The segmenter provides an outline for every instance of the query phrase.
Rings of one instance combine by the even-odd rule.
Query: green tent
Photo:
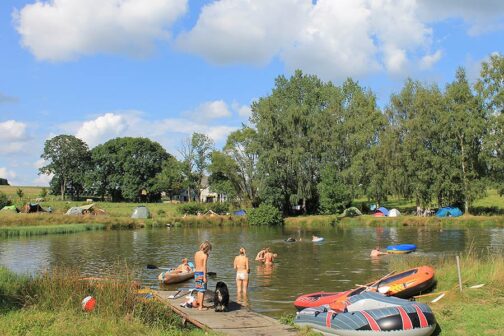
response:
[[[344,217],[351,217],[360,216],[362,215],[361,211],[358,208],[354,207],[350,207],[346,209],[345,209],[342,215]]]
[[[10,205],[12,206],[6,206],[0,210],[0,212],[11,213],[19,213],[19,211],[16,207],[15,205]]]

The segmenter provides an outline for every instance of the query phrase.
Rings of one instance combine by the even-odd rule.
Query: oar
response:
[[[167,270],[169,271],[174,269],[172,268],[159,267],[157,266],[152,264],[148,264],[147,267],[147,269],[154,269]],[[218,274],[215,272],[207,272],[207,275],[210,276],[215,276]]]
[[[362,285],[356,284],[356,286],[361,287],[366,287],[366,289],[370,288],[377,284],[386,278],[390,276],[396,272],[394,271],[392,271],[381,278],[377,280],[369,285]]]

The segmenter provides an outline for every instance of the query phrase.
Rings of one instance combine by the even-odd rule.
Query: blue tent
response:
[[[238,210],[233,212],[233,215],[238,216],[242,216],[246,215],[246,211],[242,209],[243,210]]]
[[[383,207],[381,207],[376,210],[382,213],[386,216],[390,215],[389,214],[389,210]]]
[[[436,216],[439,217],[457,217],[462,216],[463,213],[462,212],[459,208],[455,207],[443,207],[445,208],[441,208],[436,212]]]

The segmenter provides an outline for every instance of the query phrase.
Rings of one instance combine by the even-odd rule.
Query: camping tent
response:
[[[350,207],[346,209],[345,209],[343,213],[342,214],[343,217],[350,217],[361,216],[362,214],[360,210],[358,208],[354,207]]]
[[[143,206],[139,206],[135,207],[131,216],[131,218],[143,219],[150,218],[151,216],[150,212],[147,207]]]
[[[394,208],[395,209],[390,210],[388,216],[389,217],[397,217],[401,215],[399,211],[400,210],[398,210]]]
[[[242,209],[240,210],[235,211],[234,210],[233,215],[238,216],[244,216],[246,215],[246,211]]]
[[[16,207],[15,205],[10,205],[12,206],[6,206],[1,209],[0,212],[9,213],[19,213],[19,211]]]
[[[375,217],[379,217],[388,216],[389,214],[389,210],[383,207],[381,207],[377,209],[374,215]]]
[[[436,216],[439,217],[457,217],[462,216],[463,213],[462,212],[459,208],[455,207],[443,207],[445,208],[441,208],[436,212]]]
[[[45,210],[37,203],[28,203],[23,206],[22,211],[24,213],[30,213],[45,212]]]
[[[66,213],[66,215],[76,215],[91,214],[95,214],[94,205],[95,204],[91,204],[83,206],[75,207],[70,208]]]

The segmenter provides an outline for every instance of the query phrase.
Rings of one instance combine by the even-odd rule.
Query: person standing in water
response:
[[[273,264],[274,258],[278,257],[277,256],[277,255],[272,253],[270,248],[268,247],[264,256],[264,263],[267,264]]]
[[[380,249],[381,248],[377,247],[371,251],[370,256],[370,257],[374,258],[378,257],[382,255],[386,255],[387,253],[380,251]]]
[[[205,240],[200,246],[200,250],[196,252],[194,256],[195,266],[195,275],[194,273],[195,281],[195,286],[197,293],[197,299],[195,304],[193,307],[199,310],[203,310],[204,306],[203,307],[204,297],[205,293],[207,289],[207,263],[209,255],[209,251],[211,251],[212,247],[211,243]]]
[[[249,274],[250,270],[249,265],[249,260],[246,255],[246,251],[242,246],[239,251],[239,255],[235,257],[234,262],[234,268],[236,271],[236,282],[238,298],[242,292],[246,298],[249,279]]]

